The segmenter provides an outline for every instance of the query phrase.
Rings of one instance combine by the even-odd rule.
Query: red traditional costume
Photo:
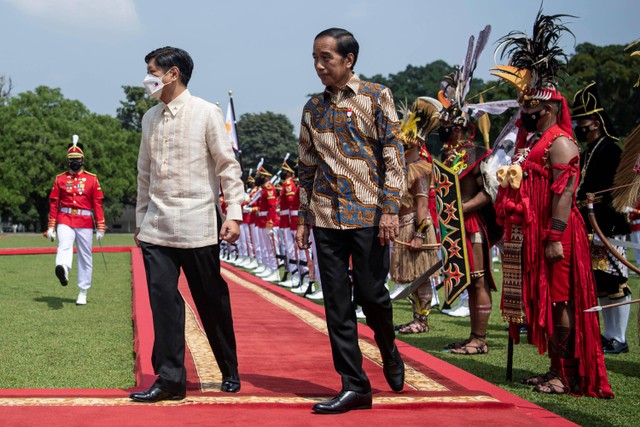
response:
[[[565,27],[555,22],[564,15],[544,16],[540,10],[534,25],[535,41],[524,35],[516,37],[512,33],[500,40],[502,47],[512,54],[511,66],[495,67],[496,75],[515,85],[520,91],[519,102],[527,112],[521,115],[523,121],[537,115],[539,120],[543,117],[537,107],[558,112],[545,130],[526,132],[524,122],[517,123],[520,127],[516,141],[516,151],[511,165],[502,167],[497,174],[500,185],[495,205],[499,221],[504,224],[503,295],[501,305],[504,319],[510,322],[510,333],[517,343],[519,324],[526,321],[529,342],[537,346],[540,354],[548,350],[552,365],[548,374],[527,380],[538,391],[546,393],[571,393],[604,398],[613,397],[607,376],[600,339],[600,331],[597,313],[583,311],[596,304],[595,282],[591,268],[590,249],[582,216],[576,206],[576,189],[579,183],[579,155],[574,156],[567,164],[551,162],[549,151],[558,138],[573,141],[570,113],[567,101],[555,87],[555,74],[560,66],[557,56],[561,51],[555,44]],[[558,215],[560,201],[553,205],[554,196],[563,193],[572,178],[574,186],[569,215],[564,230],[556,224],[565,221],[551,216]],[[544,254],[550,242],[561,242],[563,258],[554,263]],[[562,381],[563,388],[553,384],[558,379]],[[540,45],[540,39],[553,46]],[[556,310],[570,318],[566,320]],[[544,37],[547,31],[554,36]]]

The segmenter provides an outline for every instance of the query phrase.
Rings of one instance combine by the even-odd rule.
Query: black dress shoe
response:
[[[402,391],[404,384],[404,364],[398,351],[397,348],[394,348],[394,352],[392,358],[383,361],[383,372],[386,380],[392,390],[398,392]]]
[[[359,409],[371,409],[372,405],[372,396],[371,392],[367,393],[360,393],[348,390],[344,390],[332,399],[315,404],[312,409],[315,413],[322,414],[337,414]]]
[[[62,286],[67,286],[68,282],[67,276],[63,265],[57,265],[55,268],[55,273],[60,282]]]
[[[618,341],[615,339],[611,339],[606,346],[603,347],[603,352],[606,354],[613,354],[628,353],[629,349],[627,343],[622,343]]]
[[[601,344],[603,349],[610,344],[611,340],[612,339],[605,338],[602,334],[601,336]]]
[[[235,393],[239,392],[241,388],[241,384],[239,379],[229,378],[224,378],[221,387],[221,391],[224,392],[231,393]]]
[[[185,398],[187,392],[176,392],[164,390],[154,384],[152,387],[145,391],[130,393],[130,399],[139,402],[151,403],[160,401],[165,400],[181,400]]]

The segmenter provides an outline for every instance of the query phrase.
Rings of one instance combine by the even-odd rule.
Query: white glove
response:
[[[634,212],[634,208],[630,207],[631,206],[626,206],[623,210],[623,212],[628,214]]]
[[[54,241],[56,237],[56,232],[54,228],[53,227],[49,227],[47,231],[46,237],[52,241]]]
[[[104,237],[105,233],[105,231],[99,230],[97,230],[96,235],[96,239],[99,241]]]

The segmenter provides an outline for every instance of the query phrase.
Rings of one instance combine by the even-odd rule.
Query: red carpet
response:
[[[399,394],[390,391],[382,373],[380,357],[369,328],[360,326],[361,347],[365,356],[364,367],[374,390],[374,409],[333,416],[313,415],[310,410],[314,402],[333,396],[340,389],[340,380],[333,367],[328,337],[325,332],[323,308],[286,290],[265,282],[241,270],[225,265],[224,275],[230,286],[237,341],[242,390],[236,395],[219,393],[220,376],[205,338],[199,329],[196,316],[187,310],[188,374],[188,397],[183,401],[149,405],[131,403],[127,397],[130,390],[0,390],[0,419],[3,425],[39,425],[45,420],[48,425],[80,426],[93,425],[209,425],[213,424],[252,425],[333,425],[337,423],[423,425],[427,424],[466,425],[490,420],[491,424],[527,426],[551,425],[575,425],[560,417],[402,342],[397,343],[407,366],[405,391]],[[133,311],[135,336],[137,390],[147,388],[155,379],[150,363],[153,334],[141,255],[135,248],[132,252],[132,271],[134,287]],[[183,277],[179,286],[188,304],[193,304]]]

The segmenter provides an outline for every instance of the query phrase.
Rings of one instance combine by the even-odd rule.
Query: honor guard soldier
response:
[[[256,226],[258,215],[258,208],[254,205],[253,207],[250,203],[254,198],[259,189],[259,188],[255,183],[255,179],[253,176],[249,176],[247,182],[249,187],[250,187],[246,201],[243,205],[243,219],[247,214],[245,221],[248,227],[249,232],[248,233],[250,249],[249,253],[250,259],[248,263],[243,263],[242,266],[249,269],[255,269],[261,266],[260,259],[261,261],[260,250],[258,245],[257,230]]]
[[[106,227],[102,203],[104,196],[97,176],[84,170],[84,156],[82,145],[78,143],[78,135],[73,135],[72,142],[67,153],[69,170],[58,175],[55,180],[49,197],[50,203],[48,222],[48,229],[44,236],[53,241],[57,233],[58,240],[55,273],[62,285],[67,286],[73,259],[73,246],[75,241],[77,246],[78,260],[78,285],[80,289],[76,305],[86,305],[87,290],[91,287],[92,271],[92,237],[94,224],[97,230],[96,239],[101,240],[104,236]]]
[[[282,165],[281,177],[282,179],[282,188],[280,192],[280,222],[279,224],[283,241],[282,245],[284,248],[286,256],[285,259],[285,273],[288,273],[289,279],[294,273],[294,269],[291,262],[295,262],[296,258],[296,251],[293,232],[291,228],[291,205],[296,194],[297,186],[294,180],[295,171],[285,161]],[[297,220],[297,206],[296,208],[296,222]],[[297,222],[295,226],[297,229]]]
[[[257,221],[256,225],[258,233],[258,243],[262,257],[261,262],[265,265],[266,269],[254,271],[257,276],[269,281],[280,281],[276,256],[276,244],[273,229],[277,220],[276,215],[277,192],[274,185],[268,180],[272,175],[264,167],[260,167],[257,172],[256,185],[260,187],[261,191],[257,204],[259,209]]]

